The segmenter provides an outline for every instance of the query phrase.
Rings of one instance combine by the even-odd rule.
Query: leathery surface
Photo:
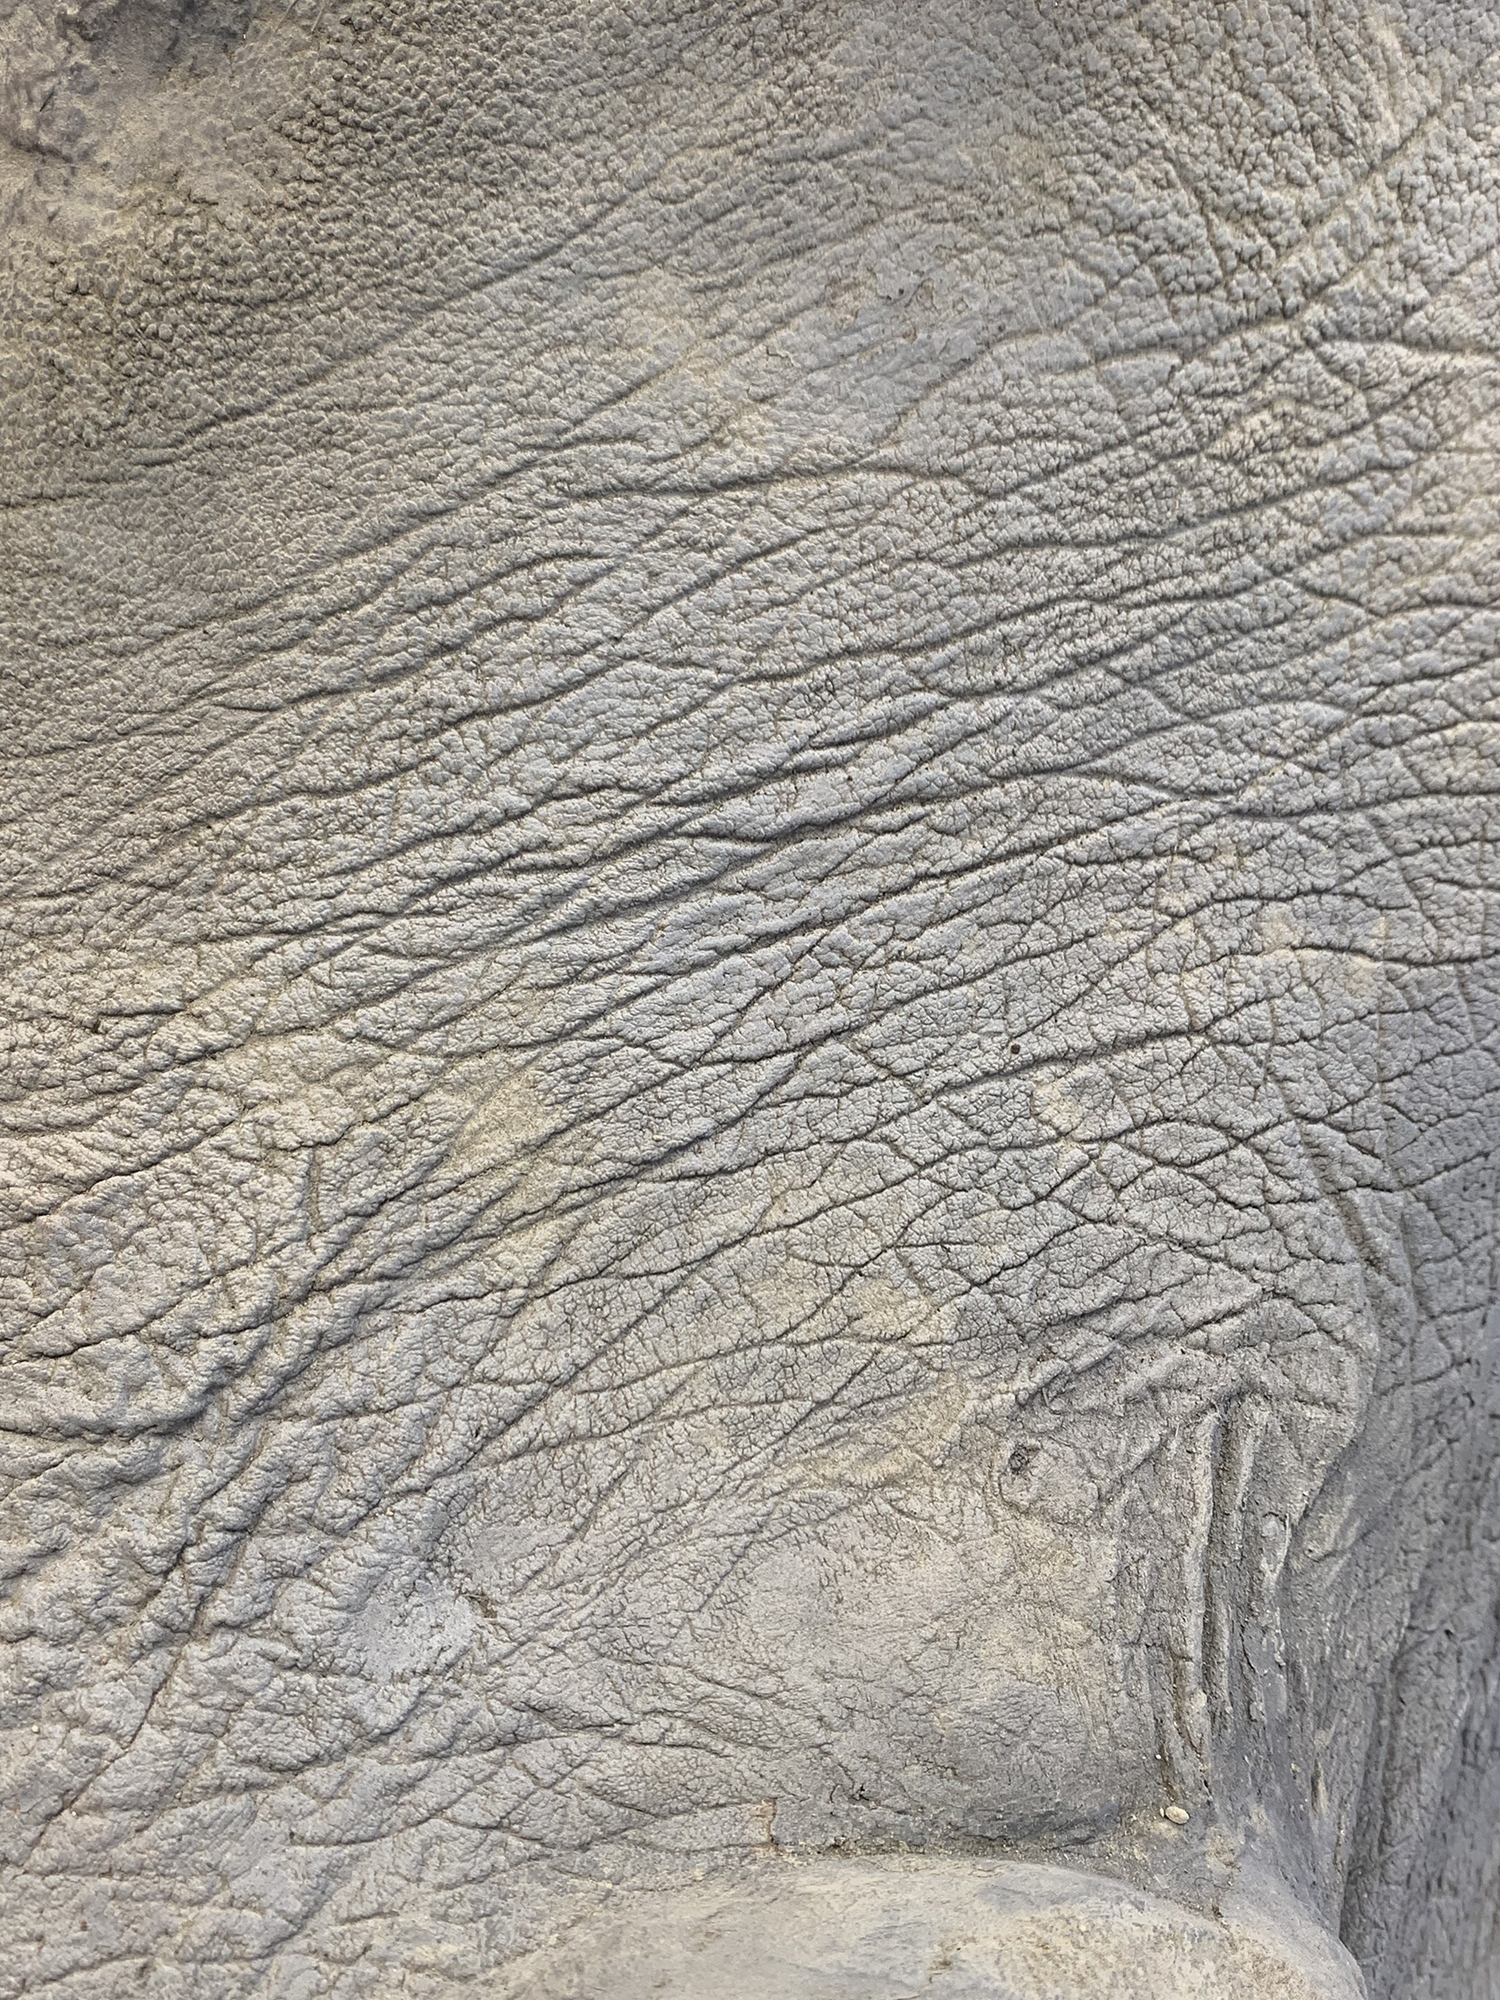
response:
[[[1150,1973],[1169,1935],[1237,1992],[1357,1991],[1422,2000],[1490,1991],[1496,1882],[1496,682],[1496,19],[1487,7],[960,0],[670,4],[102,5],[64,18],[37,0],[3,24],[5,1009],[3,1994],[210,2000],[613,1993],[642,1936],[686,1994],[707,1897],[745,1947],[705,1990],[743,2000],[767,1991],[765,1897],[817,1912],[825,1995],[866,1994],[869,1883],[909,1866],[918,1931],[985,1870],[1074,1870],[1050,1908],[1059,1996]],[[1036,1913],[1018,1888],[1005,1949],[932,1992],[1029,1993]],[[1278,1971],[1265,1926],[1333,1972]]]

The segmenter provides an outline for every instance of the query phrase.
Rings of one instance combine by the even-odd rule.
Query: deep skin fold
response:
[[[1493,22],[1361,9],[906,7],[373,8],[180,32],[117,8],[43,124],[12,117],[6,428],[6,1148],[7,1917],[0,1992],[197,1992],[547,1992],[549,1936],[590,1938],[610,1881],[689,1908],[695,1876],[899,1853],[1094,1871],[1207,1917],[1252,1874],[1346,1945],[1375,1995],[1479,1994],[1493,1977],[1495,872]]]

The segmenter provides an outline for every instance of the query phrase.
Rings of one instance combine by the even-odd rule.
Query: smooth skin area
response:
[[[2,23],[4,784],[4,1785],[0,1995],[284,2000],[709,2000],[1089,2000],[1093,1994],[1475,2000],[1498,1990],[1497,955],[1500,23],[1492,9],[1314,0],[877,0],[204,7],[105,0],[84,20],[36,1]]]

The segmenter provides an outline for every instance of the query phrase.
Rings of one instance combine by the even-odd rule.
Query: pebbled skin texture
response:
[[[88,17],[15,10],[4,24],[4,1008],[4,1874],[0,1994],[200,2000],[626,1994],[631,1952],[673,1994],[873,1996],[865,1911],[912,1856],[910,1938],[973,1906],[909,1990],[951,1994],[1235,1991],[1454,2000],[1497,1994],[1497,1042],[1497,17],[1488,7],[1054,0],[254,5],[242,15],[121,1]],[[1037,1987],[994,1871],[1060,1910],[1055,1983]],[[780,1986],[757,1956],[822,1895],[833,1914]],[[692,1971],[720,1887],[745,1956]]]

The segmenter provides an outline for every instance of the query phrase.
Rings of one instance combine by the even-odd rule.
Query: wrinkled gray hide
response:
[[[70,2000],[682,2000],[1483,2000],[1500,1992],[1496,1218],[1500,520],[1500,12],[1431,0],[794,0],[254,0],[20,0],[2,20],[4,343],[5,1552],[0,1995]]]

